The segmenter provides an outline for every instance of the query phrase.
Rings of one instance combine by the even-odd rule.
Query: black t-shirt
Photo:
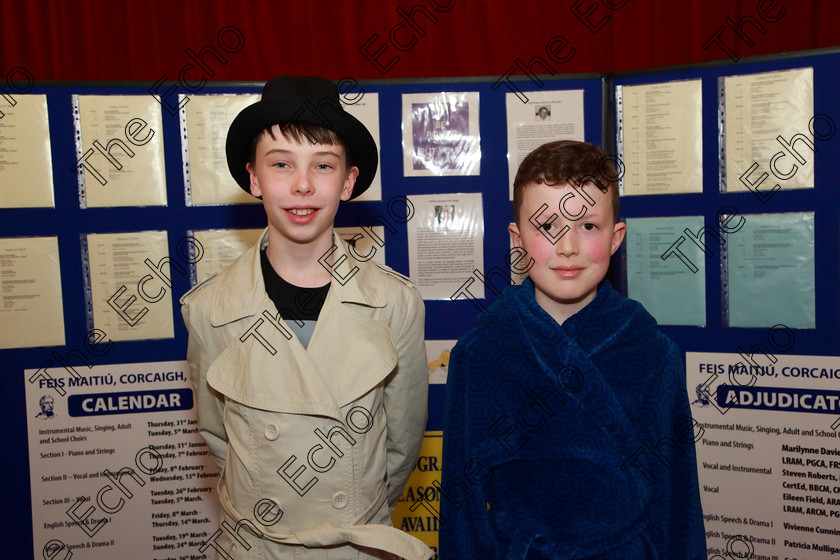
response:
[[[261,249],[260,256],[262,273],[268,296],[275,305],[281,316],[306,348],[311,338],[319,315],[330,288],[330,283],[316,288],[306,288],[292,285],[279,276],[273,268],[267,256],[265,249]]]

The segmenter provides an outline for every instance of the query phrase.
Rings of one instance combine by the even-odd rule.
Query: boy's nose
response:
[[[309,194],[313,190],[311,177],[306,171],[298,173],[295,179],[293,188],[294,192],[302,194]]]
[[[573,228],[571,228],[562,235],[555,245],[555,250],[559,255],[570,256],[578,253],[578,243],[577,234]]]

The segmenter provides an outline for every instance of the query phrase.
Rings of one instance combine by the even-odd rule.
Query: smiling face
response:
[[[528,274],[534,284],[536,302],[560,324],[595,298],[598,285],[606,275],[611,257],[623,241],[626,225],[615,221],[610,193],[604,194],[590,182],[584,185],[586,196],[577,189],[566,183],[559,185],[547,185],[543,183],[528,183],[523,190],[518,225],[511,225],[509,229],[514,245],[525,249],[534,263]],[[587,202],[587,198],[595,203]]]
[[[271,133],[264,132],[257,142],[254,162],[246,164],[250,175],[251,194],[262,198],[269,225],[269,243],[276,246],[291,243],[302,245],[310,245],[317,251],[331,244],[333,224],[340,200],[349,200],[359,171],[355,166],[348,168],[343,147],[339,144],[313,143],[303,138],[301,143],[285,137],[276,124]]]

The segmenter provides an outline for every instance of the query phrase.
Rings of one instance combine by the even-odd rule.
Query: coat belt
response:
[[[325,547],[350,543],[360,546],[388,552],[406,560],[428,560],[434,553],[420,540],[396,528],[378,524],[366,524],[387,500],[387,491],[384,486],[379,492],[377,497],[365,512],[361,514],[354,524],[337,527],[327,522],[289,535],[285,535],[261,529],[263,534],[261,538],[280,544],[293,545],[301,545],[312,548]],[[229,499],[225,485],[220,485],[219,496],[222,509],[235,520],[246,519],[238,513]]]

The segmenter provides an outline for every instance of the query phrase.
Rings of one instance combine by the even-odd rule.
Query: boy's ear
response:
[[[258,197],[262,196],[261,190],[259,186],[255,172],[253,167],[250,162],[246,164],[246,169],[249,173],[250,181],[250,191],[253,196]]]
[[[626,224],[623,222],[617,222],[614,226],[613,236],[612,240],[611,249],[611,255],[615,253],[623,241],[626,234]]]
[[[346,176],[344,185],[342,189],[340,200],[345,201],[349,200],[352,195],[353,190],[356,181],[359,175],[359,170],[357,166],[353,166],[349,168]]]
[[[512,242],[514,247],[521,247],[521,239],[520,232],[518,227],[515,223],[511,223],[508,228],[510,236]]]

